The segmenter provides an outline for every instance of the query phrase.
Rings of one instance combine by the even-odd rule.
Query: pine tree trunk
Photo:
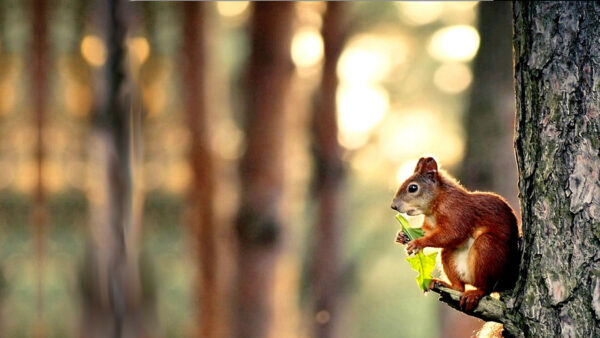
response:
[[[188,127],[191,133],[191,139],[190,160],[193,173],[193,180],[189,198],[191,206],[190,219],[193,230],[197,238],[196,243],[198,250],[199,276],[197,289],[199,310],[200,336],[209,338],[217,336],[217,259],[213,200],[214,192],[213,162],[209,144],[206,87],[207,78],[206,73],[206,33],[207,5],[202,2],[186,2],[182,8],[184,20],[182,49],[183,55],[182,65],[183,87],[185,94]]]
[[[247,80],[244,129],[246,137],[246,148],[240,163],[241,199],[236,224],[238,247],[237,260],[238,274],[235,287],[237,305],[233,324],[235,336],[247,338],[268,336],[270,325],[270,312],[274,271],[282,222],[279,209],[283,190],[284,111],[286,94],[293,70],[290,54],[291,37],[294,17],[294,2],[255,2],[253,6],[253,12],[250,21],[250,40],[251,52],[247,70]]]
[[[600,4],[596,2],[514,2],[514,47],[517,108],[516,144],[523,229],[523,254],[519,281],[511,299],[507,301],[511,325],[505,325],[511,334],[540,337],[596,337],[600,336],[600,119]]]
[[[340,276],[341,255],[340,210],[341,185],[343,180],[343,163],[341,159],[342,150],[337,140],[338,132],[336,113],[336,93],[338,85],[337,64],[345,43],[344,18],[346,4],[342,2],[328,2],[326,11],[323,18],[322,34],[324,41],[324,64],[320,88],[316,100],[316,106],[313,113],[312,129],[313,141],[313,155],[316,169],[314,186],[316,199],[318,206],[318,214],[315,227],[316,244],[313,254],[314,316],[315,323],[314,336],[326,338],[339,336],[338,330],[340,303],[341,299]]]

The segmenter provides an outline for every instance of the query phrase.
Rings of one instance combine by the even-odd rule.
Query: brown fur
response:
[[[428,247],[442,248],[441,257],[443,268],[451,284],[436,280],[438,282],[464,293],[460,305],[469,311],[475,307],[481,297],[494,291],[502,291],[513,287],[517,277],[519,261],[517,244],[519,235],[517,220],[513,210],[500,195],[486,192],[469,192],[448,174],[438,169],[436,161],[430,157],[419,159],[413,175],[400,186],[393,200],[392,208],[400,212],[406,212],[410,215],[425,214],[425,221],[423,227],[426,231],[425,236],[407,243],[409,253]],[[459,252],[471,238],[473,241],[466,260],[467,274],[462,277],[455,265],[460,256]],[[418,190],[415,194],[407,190],[410,184],[418,184]],[[478,289],[464,292],[466,284],[470,284]]]

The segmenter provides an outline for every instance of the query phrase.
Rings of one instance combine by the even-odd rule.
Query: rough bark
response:
[[[241,186],[240,205],[236,222],[236,232],[238,243],[237,263],[238,273],[235,286],[237,303],[233,326],[235,337],[266,337],[270,326],[270,308],[274,268],[282,223],[279,209],[282,196],[283,176],[284,105],[289,82],[293,73],[293,66],[290,56],[290,50],[294,13],[294,4],[290,2],[255,2],[253,6],[253,11],[250,21],[250,41],[251,51],[247,71],[247,80],[244,129],[246,137],[246,148],[240,163],[240,180]]]
[[[474,75],[469,103],[465,114],[466,138],[466,151],[459,177],[464,185],[471,190],[493,191],[505,197],[513,208],[518,208],[517,183],[517,171],[513,144],[515,111],[512,60],[512,12],[510,2],[481,2],[478,6],[478,28],[481,40],[480,48],[474,61],[473,70]],[[445,306],[442,309],[442,317],[441,336],[446,337],[467,337],[482,327],[482,322]]]
[[[514,317],[514,323],[523,335],[532,336],[592,337],[600,335],[600,159],[599,155],[600,143],[600,96],[600,4],[595,2],[514,2],[514,48],[517,107],[516,144],[523,227],[523,252],[519,283],[509,304]]]
[[[343,163],[341,157],[342,150],[337,140],[338,130],[336,115],[336,94],[338,83],[336,68],[346,39],[344,21],[346,4],[342,2],[328,2],[326,11],[323,18],[322,34],[324,42],[324,63],[320,87],[317,92],[316,105],[312,116],[313,158],[315,165],[314,191],[318,210],[315,231],[316,242],[313,255],[314,321],[314,337],[334,337],[339,336],[338,328],[341,297],[340,279],[341,257],[340,209],[341,205],[341,186],[343,182]]]
[[[182,65],[183,86],[187,115],[187,120],[191,135],[190,154],[190,160],[193,173],[189,199],[191,207],[190,214],[190,222],[196,237],[196,243],[198,248],[199,278],[197,286],[199,310],[198,317],[200,325],[199,336],[208,338],[217,336],[217,272],[218,260],[215,241],[214,198],[214,192],[213,159],[211,154],[208,133],[208,125],[206,90],[206,26],[207,11],[206,4],[201,2],[188,2],[182,7],[184,22],[183,26]]]
[[[487,299],[471,315],[504,323],[505,335],[525,337],[594,337],[600,335],[600,122],[600,75],[600,5],[596,2],[515,2],[513,6],[513,39],[517,112],[515,145],[518,165],[523,237],[519,278],[514,289],[503,294],[502,301]],[[489,311],[488,307],[502,309],[504,303],[505,311]],[[446,290],[433,290],[442,294]]]

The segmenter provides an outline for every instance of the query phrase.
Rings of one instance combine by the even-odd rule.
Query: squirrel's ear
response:
[[[427,171],[425,175],[427,178],[428,179],[434,182],[436,181],[437,175],[437,170],[429,170],[431,171]]]
[[[420,172],[422,170],[424,163],[426,159],[427,158],[421,157],[417,163],[417,164],[415,168],[414,173]]]
[[[428,157],[426,158],[422,158],[422,162],[420,159],[418,167],[420,172],[425,173],[431,171],[436,171],[438,170],[438,166],[436,160],[432,157]]]

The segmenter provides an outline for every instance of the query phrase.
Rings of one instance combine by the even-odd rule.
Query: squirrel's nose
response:
[[[396,204],[392,203],[391,206],[392,209],[398,211],[399,211],[399,208]]]

